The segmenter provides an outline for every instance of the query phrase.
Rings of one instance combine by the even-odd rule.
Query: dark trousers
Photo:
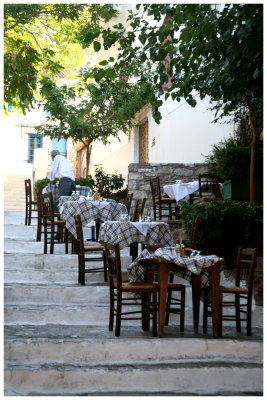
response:
[[[75,182],[69,178],[65,177],[64,177],[59,180],[59,197],[62,196],[69,196],[73,193],[71,192],[76,190]]]

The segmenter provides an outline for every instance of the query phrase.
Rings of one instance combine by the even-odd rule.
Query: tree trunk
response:
[[[245,103],[249,110],[249,114],[250,122],[252,129],[251,151],[250,166],[250,205],[254,207],[255,199],[255,190],[256,160],[256,156],[258,147],[258,143],[263,127],[262,123],[260,118],[261,114],[257,109],[253,107],[252,103],[249,100],[245,93],[243,96],[245,101]]]
[[[91,142],[87,144],[86,149],[86,178],[88,178],[89,174],[89,170],[90,160],[91,156],[92,146]]]
[[[257,136],[257,132],[255,133],[253,132],[252,140],[251,145],[251,149],[250,168],[250,205],[253,206],[254,206],[255,198],[255,172],[256,158],[258,143]]]

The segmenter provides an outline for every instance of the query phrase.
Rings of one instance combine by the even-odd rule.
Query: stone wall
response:
[[[193,179],[198,179],[198,173],[205,173],[209,172],[208,165],[204,163],[188,164],[177,164],[173,163],[165,164],[144,164],[130,163],[128,169],[128,189],[129,193],[133,193],[133,203],[132,207],[134,207],[136,199],[147,198],[145,210],[145,215],[149,215],[149,209],[152,217],[152,199],[149,178],[152,177],[159,176],[163,196],[163,186],[165,185],[174,183],[178,179],[187,179],[190,181]]]

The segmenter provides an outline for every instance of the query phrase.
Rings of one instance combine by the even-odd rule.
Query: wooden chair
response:
[[[169,319],[169,314],[172,313],[176,314],[180,314],[180,331],[183,332],[184,330],[184,319],[185,297],[185,286],[181,284],[177,285],[173,284],[174,275],[171,272],[170,277],[170,281],[168,289],[168,294],[166,306],[166,312],[165,325],[168,325]],[[186,248],[186,255],[190,254],[192,249],[196,249],[196,244],[200,217],[195,217],[192,222],[191,236],[190,243],[190,248]],[[174,297],[173,294],[175,292],[181,292],[180,297]]]
[[[185,293],[186,285],[173,283],[173,274],[170,274],[170,279],[167,290],[168,295],[166,305],[165,326],[168,326],[169,318],[169,313],[172,312],[176,314],[180,315],[180,332],[184,332],[185,307]],[[141,247],[142,251],[146,249],[151,253],[156,251],[157,249],[163,247],[167,247],[160,245],[150,245],[142,244]],[[172,294],[173,290],[180,293],[180,298],[172,298]],[[158,284],[154,283],[157,289],[158,291]]]
[[[221,331],[222,329],[222,320],[231,321],[236,321],[236,328],[237,332],[241,332],[241,322],[246,321],[247,336],[251,336],[251,312],[253,289],[253,283],[257,257],[258,253],[258,248],[244,248],[238,247],[235,271],[235,286],[230,287],[220,286],[220,291],[217,296],[220,296],[220,319]],[[206,289],[204,293],[203,324],[203,333],[207,333],[207,319],[210,315],[211,317],[212,305],[209,299],[209,293]],[[223,313],[224,308],[230,308],[232,306],[235,310],[235,315],[228,315]],[[225,296],[234,294],[235,300],[225,300]],[[240,300],[245,300],[241,304]],[[241,313],[245,317],[241,318]]]
[[[68,232],[66,228],[66,221],[58,219],[56,221],[56,216],[54,212],[54,205],[52,196],[52,192],[46,194],[42,194],[42,212],[44,231],[44,254],[47,254],[47,245],[50,244],[50,254],[53,254],[54,250],[54,244],[59,243],[65,243],[65,253],[68,254]]]
[[[130,215],[130,211],[133,198],[133,193],[128,193],[126,198],[124,202],[125,205],[127,209],[128,215]]]
[[[108,269],[110,296],[109,332],[113,330],[114,320],[114,315],[116,318],[115,335],[120,337],[121,320],[141,320],[143,329],[145,330],[149,329],[149,324],[147,324],[151,318],[151,308],[152,310],[153,332],[153,336],[157,336],[157,315],[156,290],[153,286],[153,283],[139,282],[130,283],[122,281],[120,250],[119,245],[117,244],[104,243],[106,253]],[[142,300],[141,310],[126,311],[122,311],[123,306],[138,308],[138,300]],[[126,297],[130,293],[139,293],[140,297]],[[153,298],[151,303],[151,294]]]
[[[37,227],[37,232],[36,241],[41,241],[41,236],[43,232],[44,234],[42,227],[43,229],[43,221],[42,202],[42,193],[40,188],[38,188],[36,189],[37,201],[38,214]]]
[[[158,175],[157,177],[151,178],[150,179],[150,183],[152,198],[153,209],[154,217],[155,222],[157,219],[162,220],[163,217],[163,211],[167,212],[167,215],[164,215],[164,216],[168,217],[168,219],[172,220],[172,217],[175,216],[175,219],[178,219],[179,213],[179,209],[176,203],[176,199],[172,198],[166,198],[161,196],[160,185],[160,181]]]
[[[31,225],[31,219],[34,218],[39,218],[36,216],[33,217],[32,214],[33,211],[37,212],[38,211],[37,206],[37,201],[33,200],[32,198],[31,179],[28,179],[24,181],[25,183],[25,197],[26,201],[25,220],[25,225]]]
[[[75,239],[76,244],[74,245],[77,250],[78,256],[78,281],[81,285],[85,285],[85,273],[92,273],[102,271],[104,272],[104,281],[107,282],[107,273],[106,258],[104,248],[104,246],[100,245],[84,246],[84,240],[82,224],[80,215],[75,215],[75,220],[77,239]],[[103,266],[98,267],[86,268],[85,265],[88,262],[99,262],[103,262]],[[88,257],[86,258],[85,254],[93,254],[93,257]],[[94,254],[100,252],[102,256],[97,256]]]
[[[220,181],[218,176],[210,174],[199,174],[198,177],[199,186],[198,191],[198,196],[194,196],[193,198],[193,202],[197,200],[201,200],[210,201],[215,200],[222,199],[222,196],[220,188]]]
[[[137,199],[135,205],[132,221],[139,221],[139,217],[143,215],[145,205],[146,201],[146,198],[142,198],[144,199]]]

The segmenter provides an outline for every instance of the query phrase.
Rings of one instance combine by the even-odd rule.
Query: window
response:
[[[28,162],[31,163],[33,162],[34,149],[38,148],[42,148],[43,144],[43,139],[42,135],[32,134],[30,134],[29,137],[28,157]]]

